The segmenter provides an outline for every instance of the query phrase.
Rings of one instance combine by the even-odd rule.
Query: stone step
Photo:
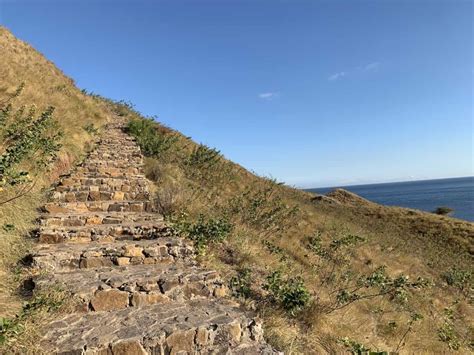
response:
[[[152,203],[148,200],[135,200],[119,201],[109,200],[107,201],[96,201],[74,202],[50,202],[45,204],[43,208],[44,211],[50,213],[69,213],[92,212],[152,212]]]
[[[125,186],[136,187],[147,187],[147,180],[143,174],[137,176],[121,177],[92,178],[86,177],[79,177],[75,175],[68,175],[63,177],[59,182],[56,187],[57,191],[64,191],[65,188],[72,187],[78,187],[87,188],[91,186],[102,186],[121,187]]]
[[[77,172],[73,175],[77,178],[95,179],[112,178],[119,178],[128,180],[131,179],[146,179],[145,175],[139,169],[139,171],[131,173],[132,172],[123,172],[123,171],[103,173],[95,172]]]
[[[92,167],[82,166],[77,168],[75,172],[75,176],[86,176],[91,177],[96,175],[98,177],[118,177],[120,176],[127,177],[131,175],[137,175],[141,173],[142,169],[135,167],[122,168],[108,167]]]
[[[159,237],[152,240],[126,241],[117,241],[109,243],[92,242],[88,243],[71,243],[49,244],[40,244],[31,256],[32,264],[33,268],[39,270],[45,270],[56,273],[60,273],[78,269],[96,268],[126,265],[130,264],[135,265],[145,264],[149,265],[163,263],[169,263],[179,261],[185,261],[192,262],[194,257],[194,248],[190,242],[181,238],[171,237]]]
[[[149,194],[145,188],[131,189],[128,191],[121,191],[112,190],[114,187],[103,186],[97,189],[93,188],[91,191],[90,186],[88,188],[77,190],[76,191],[69,189],[63,192],[55,191],[50,197],[50,201],[63,202],[73,202],[80,201],[78,202],[93,201],[107,201],[111,200],[115,201],[130,200],[148,200]]]
[[[228,291],[223,282],[215,271],[208,271],[193,265],[174,262],[173,264],[135,265],[119,266],[120,267],[80,270],[39,276],[33,280],[37,289],[54,285],[71,293],[79,303],[78,310],[91,311],[108,311],[132,307],[140,307],[152,304],[176,301],[181,302],[197,298],[222,297],[227,295]]]
[[[130,223],[112,224],[92,225],[76,227],[41,227],[38,232],[39,242],[50,244],[61,243],[67,241],[79,242],[86,243],[92,241],[110,242],[116,240],[130,240],[155,239],[164,236],[170,235],[171,231],[169,227],[162,221],[154,221],[152,222]]]
[[[107,224],[107,225],[114,224],[152,222],[162,221],[163,219],[161,216],[155,213],[116,212],[85,212],[87,213],[75,214],[66,213],[46,214],[42,214],[40,217],[40,226],[49,227],[77,227],[89,225],[93,226]]]
[[[121,310],[106,312],[91,312],[84,314],[77,313],[63,316],[50,324],[45,335],[39,345],[48,354],[132,354],[136,355],[155,354],[265,354],[277,354],[272,348],[264,343],[262,326],[260,320],[248,317],[230,301],[220,300],[197,299],[186,302],[175,302],[167,304],[158,304],[142,307],[129,307]]]

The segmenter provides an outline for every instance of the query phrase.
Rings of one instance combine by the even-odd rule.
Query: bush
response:
[[[248,298],[251,294],[251,270],[247,268],[239,270],[237,275],[232,277],[229,282],[229,287],[232,291],[235,296]]]
[[[287,278],[283,279],[282,275],[280,271],[275,271],[267,277],[264,289],[268,290],[274,299],[279,302],[284,309],[291,315],[293,316],[298,312],[305,308],[309,303],[310,299],[310,295],[301,277]]]
[[[221,242],[225,240],[232,230],[234,226],[225,218],[207,218],[202,214],[200,214],[196,222],[191,222],[187,220],[187,215],[183,214],[174,221],[173,226],[176,231],[181,234],[194,241],[196,247],[198,252],[202,252],[208,244]]]
[[[293,225],[293,218],[299,210],[295,207],[290,207],[286,205],[279,194],[277,194],[274,186],[270,185],[259,189],[251,188],[247,189],[243,194],[240,194],[231,200],[228,209],[228,214],[240,220],[240,222],[268,234],[282,232]]]
[[[438,207],[432,212],[439,215],[448,215],[455,211],[452,208],[444,206],[440,206],[442,207]]]
[[[157,123],[152,119],[132,119],[127,123],[126,131],[135,138],[145,156],[154,157],[158,158],[172,147],[178,139],[174,134],[166,134],[158,129]]]
[[[84,124],[83,128],[86,132],[92,135],[93,135],[97,134],[99,130],[93,125],[95,124],[90,123],[85,125]]]
[[[22,84],[14,94],[10,96],[0,109],[0,191],[5,188],[11,187],[31,182],[33,175],[47,169],[52,162],[54,161],[61,146],[62,132],[53,117],[54,107],[49,107],[37,116],[35,106],[32,106],[28,109],[24,106],[16,110],[13,107],[12,100],[19,96],[24,86]],[[26,190],[22,190],[18,196],[24,194]]]
[[[153,203],[158,213],[160,213],[165,218],[170,217],[175,213],[179,211],[183,205],[184,201],[184,195],[181,187],[170,183],[166,184],[159,185],[159,190],[155,194],[153,199]]]
[[[462,291],[469,290],[472,286],[473,277],[472,272],[467,270],[463,270],[453,267],[442,275],[442,277],[446,282],[450,286],[456,287]]]

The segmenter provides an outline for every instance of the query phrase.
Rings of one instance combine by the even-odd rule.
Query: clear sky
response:
[[[227,157],[260,174],[269,175],[296,186],[311,187],[473,175],[473,6],[471,1],[388,0],[370,1],[229,0],[111,1],[92,0],[30,1],[0,1],[0,22],[20,38],[30,43],[76,81],[78,86],[111,98],[131,100],[140,111],[148,115],[158,115],[159,120],[198,141],[220,149]]]

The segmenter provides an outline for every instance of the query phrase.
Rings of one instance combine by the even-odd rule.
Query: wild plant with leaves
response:
[[[20,95],[24,87],[23,83],[18,89],[5,100],[0,108],[0,192],[18,188],[13,197],[0,199],[0,204],[9,202],[31,190],[35,183],[35,176],[49,167],[56,157],[61,145],[62,132],[53,117],[54,107],[50,106],[42,112],[38,114],[35,106],[14,108],[14,99]]]

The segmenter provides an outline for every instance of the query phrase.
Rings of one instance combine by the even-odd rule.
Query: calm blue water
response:
[[[340,186],[340,187],[357,194],[369,200],[380,204],[412,208],[431,212],[438,207],[442,206],[446,206],[454,209],[454,213],[450,216],[474,222],[474,177],[465,177],[463,178],[457,178],[404,182],[349,186]],[[331,188],[322,188],[308,189],[308,191],[325,194],[337,187]]]

